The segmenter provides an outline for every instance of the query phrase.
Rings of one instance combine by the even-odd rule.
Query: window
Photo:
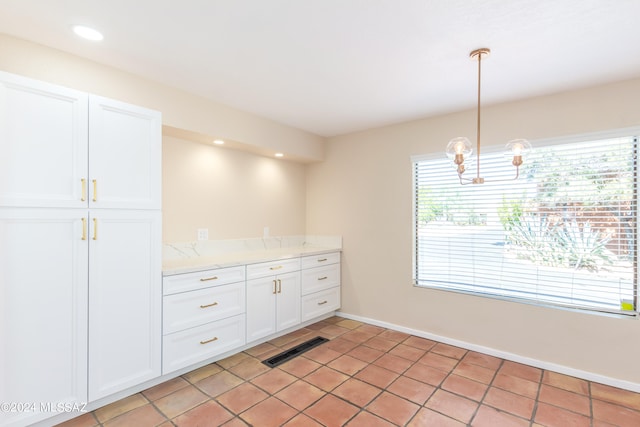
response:
[[[637,137],[620,137],[590,141],[537,144],[521,168],[519,180],[460,186],[454,166],[444,155],[412,158],[414,170],[414,229],[415,235],[414,284],[421,286],[587,310],[635,315],[637,290]],[[512,178],[516,171],[507,157],[483,148],[481,159],[481,174],[487,181]],[[468,169],[464,176],[475,177],[475,159],[465,161]]]

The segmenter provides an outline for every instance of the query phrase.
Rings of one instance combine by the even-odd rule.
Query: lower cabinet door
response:
[[[327,290],[318,292],[302,297],[302,321],[307,321],[319,316],[336,310],[340,308],[340,287],[335,287]]]
[[[89,234],[89,400],[96,400],[154,378],[161,374],[161,344],[162,336],[161,297],[161,217],[158,211],[139,211],[101,210],[95,209],[90,211]]]
[[[172,372],[242,346],[245,342],[245,314],[240,315],[217,321],[164,336],[163,341],[163,375]]]

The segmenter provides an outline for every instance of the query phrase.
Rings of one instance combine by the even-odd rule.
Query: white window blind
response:
[[[481,175],[487,183],[461,186],[454,167],[447,158],[414,160],[414,220],[415,244],[414,279],[415,285],[581,309],[635,315],[637,290],[637,136],[543,146],[536,146],[522,167],[518,181],[488,182],[513,177],[515,169],[502,153],[481,154]],[[468,177],[475,177],[475,157],[465,161]]]

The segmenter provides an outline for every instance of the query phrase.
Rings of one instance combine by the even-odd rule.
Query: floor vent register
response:
[[[262,362],[264,364],[268,366],[273,368],[294,358],[302,354],[307,351],[312,349],[325,342],[330,341],[323,337],[317,337],[300,344],[297,346],[276,355]]]

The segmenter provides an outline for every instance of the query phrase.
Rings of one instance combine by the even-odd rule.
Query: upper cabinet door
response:
[[[87,207],[87,201],[83,189],[88,190],[87,151],[87,122],[88,94],[7,73],[0,71],[0,206],[23,207]]]
[[[90,207],[97,208],[155,209],[161,209],[161,113],[106,98],[90,95],[89,102],[89,196]]]

